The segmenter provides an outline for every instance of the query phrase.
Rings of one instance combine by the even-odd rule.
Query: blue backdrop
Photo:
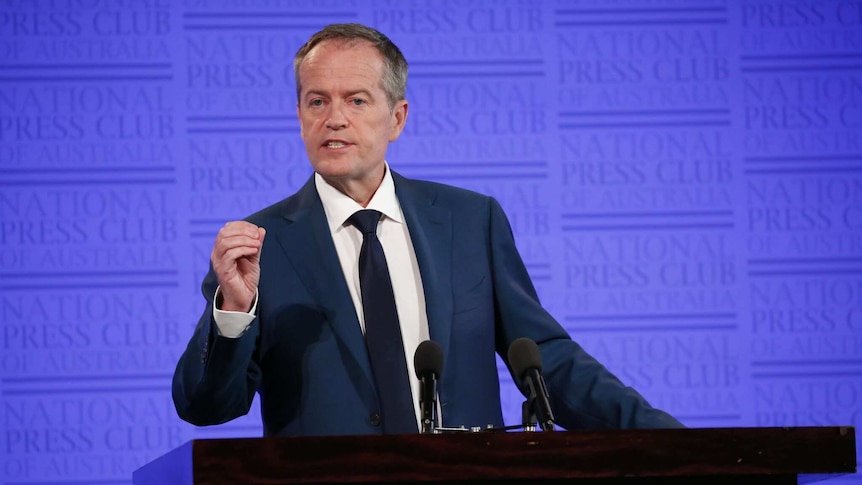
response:
[[[862,425],[862,1],[537,0],[375,1],[347,0],[5,0],[0,3],[0,284],[2,447],[0,479],[3,483],[128,483],[132,470],[189,439],[261,435],[259,412],[219,427],[195,428],[176,418],[169,392],[171,372],[205,303],[198,293],[216,231],[227,220],[240,218],[292,193],[310,174],[296,119],[292,56],[309,35],[327,23],[357,21],[376,27],[394,39],[410,62],[410,114],[404,134],[387,155],[392,166],[403,174],[462,186],[498,197],[511,219],[517,241],[544,303],[576,339],[626,381],[691,427]],[[518,423],[521,397],[504,370],[503,397],[507,422]]]

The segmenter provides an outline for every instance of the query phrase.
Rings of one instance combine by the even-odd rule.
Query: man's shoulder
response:
[[[432,181],[407,178],[397,174],[393,174],[395,178],[396,192],[403,190],[409,191],[413,194],[436,202],[456,205],[463,204],[486,204],[491,200],[490,196],[472,190]]]
[[[314,204],[315,200],[320,201],[315,190],[312,183],[308,182],[293,194],[258,211],[243,219],[259,226],[265,227],[275,220],[281,220],[299,211],[307,208]]]

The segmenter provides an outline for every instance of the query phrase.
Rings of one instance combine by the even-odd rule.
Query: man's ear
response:
[[[408,114],[408,102],[405,100],[399,100],[392,109],[392,114],[390,132],[389,141],[392,142],[398,139],[405,126]]]

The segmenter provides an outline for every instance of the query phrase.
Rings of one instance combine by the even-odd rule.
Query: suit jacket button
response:
[[[381,418],[379,414],[380,413],[372,413],[370,416],[370,423],[374,426],[380,426],[381,422]]]

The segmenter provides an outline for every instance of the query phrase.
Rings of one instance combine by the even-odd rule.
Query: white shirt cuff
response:
[[[256,290],[253,306],[249,312],[229,311],[224,311],[217,308],[215,304],[213,306],[213,317],[220,335],[229,338],[237,338],[244,333],[254,319],[258,302],[258,291]],[[213,302],[218,301],[220,290],[220,285],[216,290]]]

